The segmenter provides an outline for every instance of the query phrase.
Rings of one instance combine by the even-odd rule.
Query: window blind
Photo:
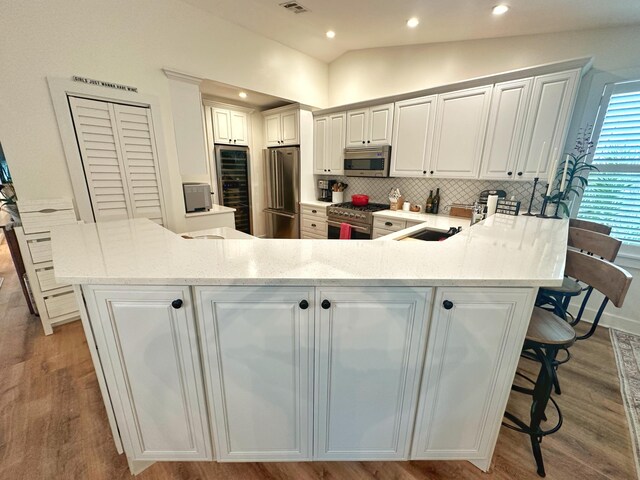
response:
[[[589,173],[588,184],[579,207],[578,218],[606,224],[612,227],[612,235],[626,243],[640,246],[640,84],[635,91],[612,94],[605,113],[592,162],[600,170]]]

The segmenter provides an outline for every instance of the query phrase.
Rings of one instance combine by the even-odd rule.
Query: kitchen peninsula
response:
[[[295,240],[187,240],[145,219],[56,227],[52,232],[56,279],[76,285],[83,322],[118,450],[126,453],[132,473],[138,472],[152,462],[181,460],[257,461],[464,459],[488,470],[538,286],[562,284],[569,221],[495,215],[442,242]]]

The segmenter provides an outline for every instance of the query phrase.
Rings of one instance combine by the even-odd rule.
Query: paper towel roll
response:
[[[488,195],[487,200],[487,217],[492,215],[496,213],[497,203],[498,199],[498,195]]]

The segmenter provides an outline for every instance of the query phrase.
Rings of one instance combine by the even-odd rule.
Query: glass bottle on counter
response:
[[[430,193],[426,201],[425,209],[425,213],[431,213],[433,206],[433,190],[430,190]]]
[[[433,198],[432,205],[431,213],[436,214],[437,214],[439,210],[440,198],[439,192],[439,188],[436,189],[436,194]]]

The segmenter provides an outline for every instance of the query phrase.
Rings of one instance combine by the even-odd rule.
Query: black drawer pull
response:
[[[522,176],[523,174],[523,172],[518,172],[517,174],[518,176]]]
[[[325,310],[330,308],[331,306],[331,305],[330,301],[329,301],[325,299],[325,300],[322,301],[321,306]]]
[[[311,224],[312,227],[316,227],[316,224],[314,223]]]
[[[389,221],[385,222],[385,225],[388,226],[393,226],[393,223],[391,222],[387,222]]]
[[[309,304],[307,300],[303,300],[299,303],[299,307],[304,310],[306,310],[309,306]]]
[[[312,213],[316,214],[314,213],[317,213],[317,210],[313,209],[312,212]]]
[[[453,302],[449,301],[450,300],[445,300],[443,303],[443,307],[447,310],[448,310],[452,309],[454,305]]]
[[[183,300],[181,299],[176,299],[171,302],[171,306],[175,309],[179,309],[181,308],[183,304]]]
[[[511,171],[510,171],[506,173],[508,174],[506,175],[511,176],[513,172]]]

